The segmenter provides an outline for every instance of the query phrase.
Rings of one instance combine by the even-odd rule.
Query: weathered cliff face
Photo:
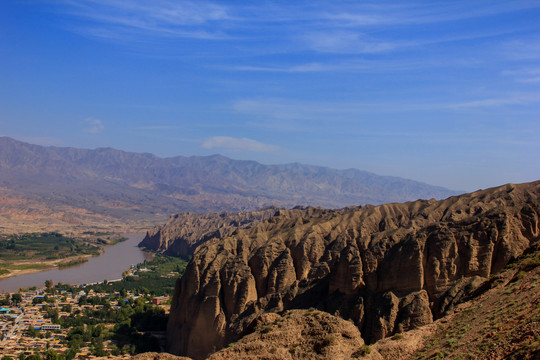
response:
[[[310,209],[280,210],[279,214],[246,230],[239,230],[234,236],[208,241],[197,249],[183,277],[178,280],[172,304],[167,334],[169,352],[201,358],[240,337],[255,318],[263,312],[274,312],[288,309],[314,307],[353,321],[366,341],[370,342],[429,323],[452,310],[454,306],[479,287],[488,276],[503,269],[509,260],[520,255],[540,238],[539,220],[540,208],[540,182],[519,185],[508,185],[438,201],[433,200],[338,210]]]
[[[213,238],[223,238],[232,235],[237,229],[248,229],[256,224],[273,216],[276,212],[277,208],[271,207],[255,211],[232,213],[226,212],[197,214],[199,213],[182,213],[172,216],[165,224],[157,226],[148,232],[139,246],[145,247],[162,253],[175,256],[186,257],[192,255],[196,247],[205,242]]]

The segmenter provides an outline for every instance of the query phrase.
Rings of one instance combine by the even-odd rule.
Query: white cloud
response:
[[[99,119],[98,119],[90,117],[84,120],[83,123],[85,126],[84,130],[85,132],[95,134],[103,132],[104,128],[103,122]]]
[[[497,1],[483,2],[457,1],[445,3],[428,2],[420,3],[403,2],[389,3],[363,3],[353,4],[344,12],[340,6],[322,16],[326,20],[338,22],[340,26],[355,27],[378,26],[388,26],[410,24],[424,24],[449,22],[496,15],[521,10],[539,8],[538,1],[525,0],[519,2]]]
[[[202,145],[203,148],[208,149],[220,148],[225,149],[236,152],[246,151],[253,152],[258,152],[265,153],[278,151],[279,147],[273,145],[265,144],[255,140],[246,138],[236,138],[224,136],[215,136],[206,139]]]
[[[525,105],[535,103],[540,103],[540,94],[532,93],[528,94],[524,94],[510,95],[503,97],[482,99],[478,100],[469,101],[460,103],[448,104],[442,107],[452,108],[452,109],[475,108],[487,108],[500,107],[508,105]]]
[[[318,63],[308,63],[306,64],[295,65],[282,67],[272,66],[236,66],[227,68],[225,69],[232,70],[244,71],[261,72],[274,72],[297,73],[317,72],[328,71],[337,71],[347,69],[345,66],[330,65]]]
[[[151,126],[142,126],[136,127],[136,129],[141,130],[170,130],[177,129],[181,128],[179,126],[161,125],[155,125]]]
[[[120,40],[140,40],[140,35],[149,36],[184,38],[213,39],[227,37],[218,31],[209,32],[200,29],[199,27],[210,22],[230,19],[226,7],[211,3],[198,1],[194,2],[188,1],[181,2],[165,0],[150,2],[136,0],[132,1],[112,0],[83,0],[78,2],[66,1],[67,8],[66,12],[90,20],[90,25],[71,30],[93,37]]]
[[[540,82],[540,68],[536,67],[531,68],[524,68],[517,70],[507,70],[502,72],[502,75],[507,76],[513,77],[516,82],[527,83],[533,83]]]
[[[311,49],[321,52],[334,53],[378,53],[393,50],[403,45],[373,39],[359,32],[338,30],[331,32],[326,31],[322,32],[313,32],[305,34],[303,39]]]
[[[502,95],[498,97],[483,98],[466,101],[424,103],[407,101],[397,102],[390,101],[386,102],[344,102],[304,101],[299,101],[287,99],[246,99],[238,100],[232,104],[232,110],[237,113],[248,115],[254,119],[273,120],[278,127],[292,127],[294,123],[304,123],[302,126],[320,124],[325,124],[341,122],[356,122],[367,117],[372,114],[393,113],[421,111],[459,110],[486,108],[486,109],[503,108],[513,106],[526,106],[540,103],[540,93],[515,93]],[[269,121],[258,121],[267,125]]]

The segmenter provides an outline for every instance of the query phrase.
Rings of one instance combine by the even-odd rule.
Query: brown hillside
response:
[[[148,231],[140,245],[153,250],[170,255],[185,257],[192,255],[196,247],[205,242],[213,238],[223,238],[231,235],[238,229],[246,229],[273,216],[276,212],[276,208],[270,207],[260,210],[247,212],[229,213],[228,212],[199,214],[193,213],[182,213],[172,216],[165,224],[156,226],[152,230]]]
[[[184,275],[177,284],[168,329],[168,345],[171,352],[201,358],[240,338],[254,319],[264,312],[313,307],[352,321],[368,343],[430,323],[448,313],[486,281],[490,275],[500,272],[510,260],[519,256],[539,240],[540,182],[518,185],[507,185],[447,199],[361,207],[335,211],[312,208],[280,211],[279,215],[227,238],[210,240],[197,249]]]

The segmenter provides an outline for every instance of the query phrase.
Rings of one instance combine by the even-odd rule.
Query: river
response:
[[[34,273],[11,277],[0,281],[0,292],[12,292],[16,291],[20,288],[26,288],[34,286],[39,287],[43,287],[46,280],[53,280],[54,284],[58,282],[75,285],[86,284],[111,280],[120,279],[124,271],[128,270],[130,266],[144,261],[149,256],[137,246],[145,235],[132,233],[123,235],[129,239],[111,246],[105,246],[104,251],[101,255],[89,258],[88,261],[82,264],[62,269],[56,269]]]

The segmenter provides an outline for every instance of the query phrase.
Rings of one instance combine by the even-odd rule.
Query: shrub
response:
[[[351,355],[354,357],[363,357],[371,353],[371,348],[367,345],[363,345],[361,348]]]
[[[325,348],[332,345],[336,343],[336,341],[335,337],[331,335],[326,335],[321,341],[317,342],[314,345],[314,351],[320,354],[324,351]]]

